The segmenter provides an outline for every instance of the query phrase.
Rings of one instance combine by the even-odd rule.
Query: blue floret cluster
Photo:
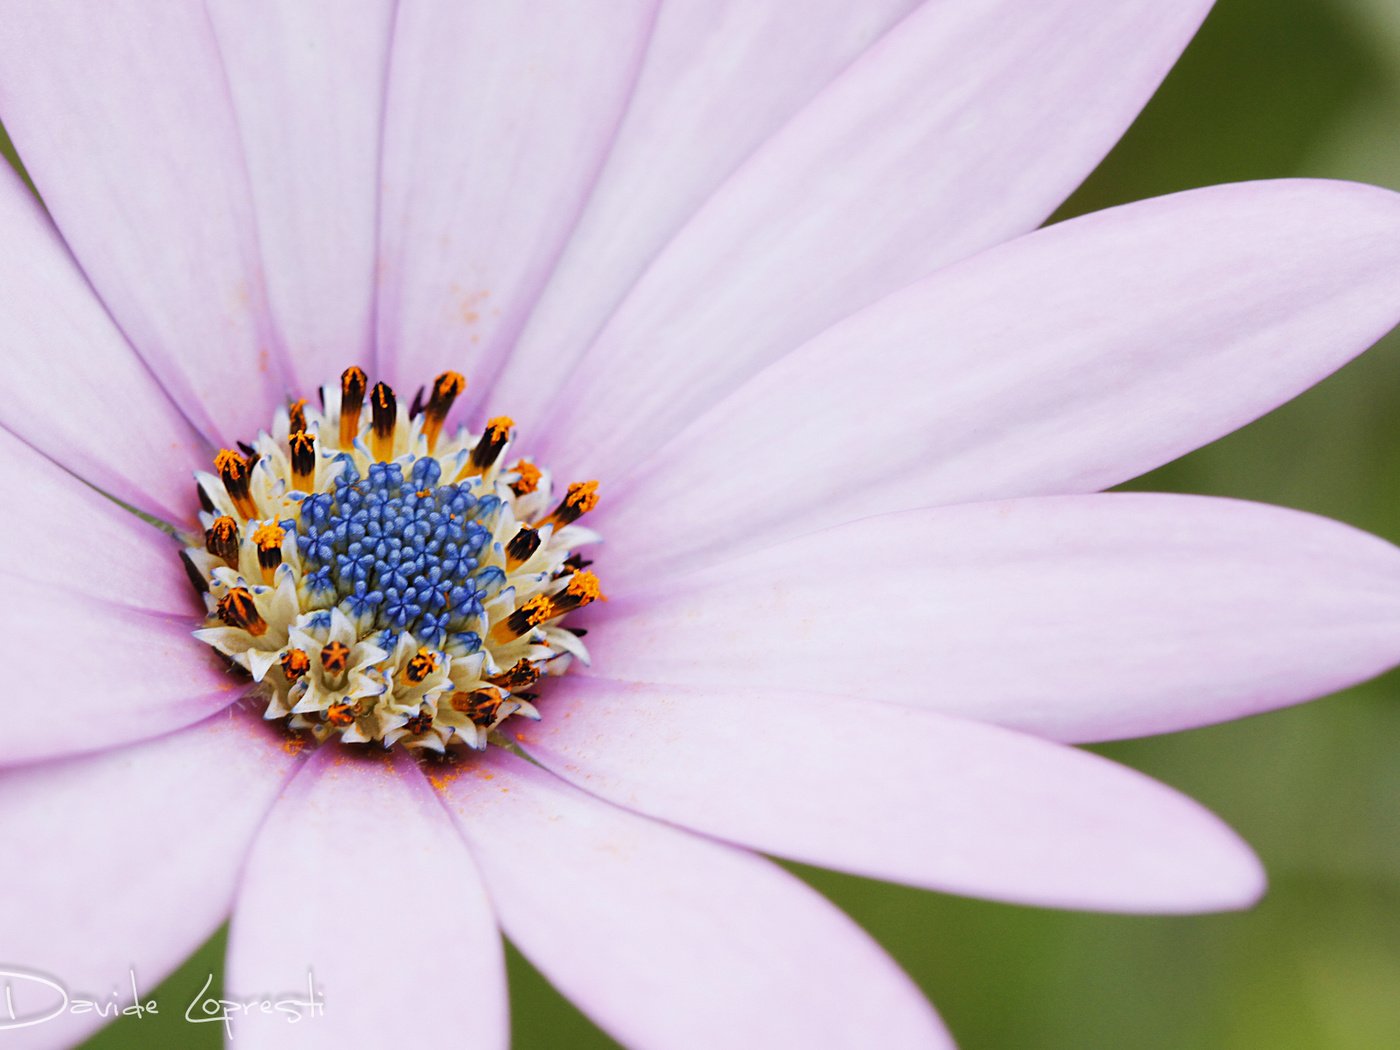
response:
[[[489,525],[502,506],[497,496],[473,496],[470,484],[438,485],[443,468],[431,455],[413,460],[407,480],[400,463],[373,463],[363,478],[349,455],[341,455],[341,472],[331,491],[306,496],[301,505],[300,522],[284,522],[282,527],[295,531],[308,593],[327,607],[337,604],[364,629],[382,628],[377,644],[390,651],[403,630],[410,631],[419,643],[461,653],[479,650],[480,636],[467,628],[477,623],[483,605],[505,582],[505,573],[495,566],[480,567],[481,552],[492,541]]]

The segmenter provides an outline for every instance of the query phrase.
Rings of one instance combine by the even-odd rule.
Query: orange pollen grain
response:
[[[584,482],[571,484],[563,501],[564,505],[580,514],[587,513],[595,508],[599,500],[598,491],[598,481],[592,480]]]
[[[296,681],[303,677],[310,669],[310,658],[303,649],[293,648],[284,653],[280,661],[284,674],[289,681]]]
[[[253,540],[259,550],[280,549],[285,537],[285,530],[279,525],[275,523],[265,523],[257,528],[253,536]]]
[[[266,633],[268,625],[257,609],[251,592],[241,586],[230,589],[219,601],[216,607],[216,616],[226,625],[245,630],[251,635],[257,637]]]
[[[599,580],[594,573],[584,570],[573,574],[565,590],[566,594],[579,599],[580,606],[597,600],[607,600],[601,591]]]
[[[466,380],[461,374],[453,371],[447,371],[436,377],[428,403],[424,408],[422,431],[426,438],[430,452],[434,449],[444,421],[455,400],[466,387]]]
[[[491,690],[478,690],[471,692],[456,692],[451,696],[449,703],[453,710],[466,715],[476,726],[485,727],[495,721],[497,713],[503,701],[501,695]]]
[[[351,447],[358,432],[359,421],[364,398],[367,387],[367,375],[359,366],[350,366],[341,375],[341,399],[339,427],[339,446],[346,449]]]
[[[316,440],[310,433],[303,430],[292,434],[289,439],[289,450],[293,476],[301,484],[307,484],[315,475],[315,454]]]
[[[253,537],[254,542],[258,549],[258,559],[264,582],[270,586],[274,584],[276,571],[283,561],[282,545],[286,532],[276,523],[265,523],[256,530]]]
[[[386,462],[391,459],[394,445],[394,436],[397,420],[397,403],[392,389],[382,381],[377,383],[371,392],[372,415],[371,422],[371,449],[376,460]]]
[[[348,664],[349,648],[341,642],[331,642],[321,650],[320,656],[323,669],[328,675],[337,676],[344,672]]]
[[[215,469],[222,475],[228,475],[236,477],[246,472],[246,462],[241,453],[230,449],[222,449],[216,456],[214,460]]]
[[[223,449],[215,456],[214,465],[220,476],[226,490],[239,513],[248,519],[257,518],[257,508],[249,490],[250,478],[250,464],[238,451]]]
[[[463,392],[466,386],[466,379],[459,373],[450,370],[438,376],[435,381],[430,404],[449,403]]]
[[[442,769],[432,769],[427,772],[427,776],[434,789],[440,792],[444,790],[464,773],[464,768],[461,764]]]
[[[507,671],[493,676],[488,679],[492,684],[511,690],[518,690],[529,686],[539,679],[541,673],[537,667],[525,659],[521,659]]]
[[[532,463],[524,460],[520,460],[510,467],[510,471],[519,474],[518,480],[511,485],[512,489],[517,496],[527,495],[536,491],[542,475],[541,470]]]
[[[542,595],[538,595],[526,601],[518,610],[532,626],[537,625],[548,618],[554,604],[552,598]]]
[[[205,549],[211,554],[221,558],[231,565],[237,565],[239,543],[237,522],[230,516],[219,516],[205,533]]]
[[[559,528],[566,526],[596,507],[599,501],[598,490],[599,483],[595,480],[572,483],[568,488],[565,497],[549,516],[541,524],[552,524]]]
[[[438,668],[438,658],[436,653],[426,648],[420,648],[416,654],[411,658],[406,667],[406,678],[415,685],[422,682]]]

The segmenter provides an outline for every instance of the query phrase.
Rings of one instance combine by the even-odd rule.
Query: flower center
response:
[[[218,453],[214,474],[197,474],[205,535],[181,552],[192,580],[204,596],[209,620],[195,635],[251,674],[266,702],[265,714],[317,738],[443,750],[454,743],[484,749],[493,730],[514,713],[538,718],[530,689],[542,677],[564,674],[573,658],[588,659],[578,631],[562,626],[567,614],[602,597],[597,580],[574,550],[598,537],[575,522],[597,503],[597,482],[574,483],[556,503],[549,474],[525,457],[505,466],[515,426],[508,417],[492,418],[481,433],[443,434],[444,419],[466,382],[454,372],[445,373],[405,411],[384,382],[367,391],[366,373],[353,366],[321,391],[321,411],[299,401],[285,408],[253,444]]]

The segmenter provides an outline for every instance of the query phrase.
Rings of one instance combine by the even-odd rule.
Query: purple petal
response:
[[[629,574],[684,566],[699,553],[727,553],[836,522],[919,506],[1105,488],[1161,464],[1252,420],[1318,381],[1384,334],[1400,315],[1400,194],[1352,184],[1308,180],[1213,187],[1133,204],[1051,227],[991,251],[888,298],[774,364],[656,454],[631,482],[612,488],[615,509],[605,527],[610,544],[647,553],[628,558]]]
[[[708,569],[610,606],[588,638],[596,669],[617,678],[714,685],[737,679],[751,686],[819,690],[917,705],[1064,740],[1098,740],[1178,730],[1244,716],[1334,692],[1400,663],[1400,551],[1382,540],[1321,517],[1245,502],[1168,495],[1122,494],[1029,499],[882,516],[826,530]]]
[[[557,469],[615,473],[772,361],[853,312],[949,263],[1038,226],[1093,167],[1124,131],[1191,37],[1209,5],[1203,0],[1164,4],[1154,0],[993,0],[981,3],[927,3],[866,52],[739,170],[656,258],[604,329],[548,416],[556,438],[540,450]]]
[[[538,304],[503,370],[501,388],[492,391],[488,401],[538,423],[557,384],[541,380],[552,372],[561,378],[571,360],[581,353],[646,267],[719,184],[867,48],[918,4],[918,0],[807,0],[803,4],[724,0],[668,0],[661,9],[637,84],[596,187]]]
[[[0,461],[8,488],[24,495],[20,507],[0,513],[0,630],[6,639],[11,687],[0,713],[0,765],[113,746],[186,726],[229,704],[246,689],[246,680],[230,675],[211,651],[190,636],[202,612],[171,539],[61,470],[8,433],[0,429]]]
[[[270,308],[289,354],[288,379],[291,388],[307,395],[351,363],[368,363],[371,345],[381,119],[395,0],[365,0],[352,6],[327,0],[287,4],[271,0],[218,0],[209,10],[227,75],[251,184]]]
[[[24,2],[8,8],[0,46],[0,115],[64,238],[115,320],[192,422],[212,440],[227,442],[265,427],[271,402],[282,394],[278,355],[264,307],[257,235],[242,150],[218,50],[202,4],[150,5],[137,0],[114,0],[103,5],[100,18],[83,6]]]
[[[414,388],[449,366],[469,373],[476,382],[489,375],[514,338],[573,225],[611,139],[637,70],[653,17],[654,0],[625,0],[599,5],[473,4],[441,0],[401,6],[395,28],[386,114],[380,235],[379,368],[392,383]]]
[[[130,972],[144,1001],[164,977],[217,928],[227,915],[245,850],[263,816],[296,761],[258,719],[242,713],[217,716],[190,729],[146,743],[93,756],[0,771],[0,819],[7,847],[0,855],[0,941],[7,970],[42,974],[66,987],[70,995],[110,1005],[114,992],[123,1004],[131,1001]],[[93,1013],[67,1013],[37,1026],[3,1032],[5,1048],[71,1046],[104,1021]],[[16,1014],[47,1013],[57,994],[13,976],[9,978]]]
[[[704,688],[616,682],[572,676],[553,685],[544,723],[514,732],[536,760],[587,790],[629,808],[754,848],[819,865],[950,892],[1039,905],[1130,912],[1191,912],[1243,907],[1255,902],[1264,885],[1259,863],[1234,833],[1200,806],[1155,781],[1097,756],[995,727],[891,704],[845,700],[817,693],[787,693],[728,683]]]
[[[172,522],[186,519],[190,512],[192,464],[204,458],[205,447],[113,324],[37,202],[7,165],[0,167],[0,228],[5,231],[6,249],[0,256],[0,342],[1,424],[55,461],[120,499]]]
[[[949,1038],[917,988],[865,933],[811,889],[765,860],[605,806],[510,754],[495,751],[456,776],[444,777],[439,788],[478,860],[506,931],[543,973],[609,1033],[626,1045],[652,1047],[948,1047]]]
[[[455,1046],[504,1047],[510,1042],[504,964],[495,922],[471,857],[411,758],[399,751],[393,759],[359,756],[335,745],[319,748],[277,802],[246,863],[231,926],[225,992],[227,998],[306,998],[309,980],[323,1003],[323,1011],[290,1024],[286,1013],[242,1013],[234,1023],[232,1046],[306,1048]]]

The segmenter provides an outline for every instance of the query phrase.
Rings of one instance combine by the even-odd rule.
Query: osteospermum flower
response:
[[[1051,906],[1169,912],[1247,906],[1263,886],[1256,859],[1215,817],[1165,787],[1066,744],[1180,729],[1320,696],[1400,659],[1400,554],[1382,541],[1312,516],[1218,499],[1092,494],[1219,436],[1302,390],[1383,334],[1398,314],[1400,201],[1376,188],[1313,181],[1196,190],[1033,231],[1119,136],[1196,27],[1206,4],[1114,1],[596,4],[238,3],[20,6],[0,33],[0,110],[48,212],[11,177],[0,192],[4,619],[12,690],[0,739],[5,959],[92,991],[165,974],[232,912],[226,996],[317,987],[326,1011],[292,1030],[278,1014],[238,1018],[237,1045],[502,1045],[508,1040],[500,931],[610,1034],[642,1046],[938,1046],[948,1037],[915,986],[854,923],[754,850],[937,889]],[[80,1013],[7,1035],[15,1045],[65,1043],[95,1023]]]

